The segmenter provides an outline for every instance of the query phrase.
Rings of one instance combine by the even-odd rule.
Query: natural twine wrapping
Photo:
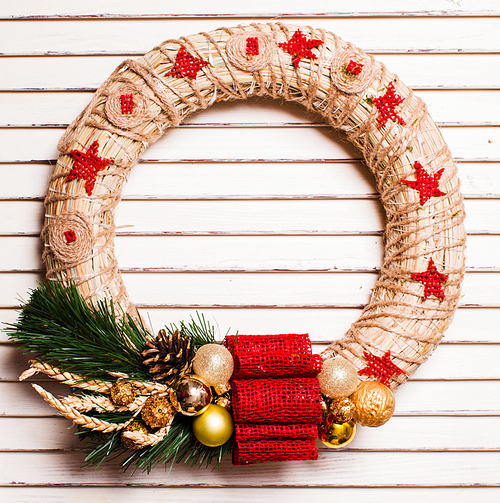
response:
[[[44,258],[50,279],[75,281],[87,299],[114,298],[126,312],[135,312],[120,277],[113,247],[114,225],[113,211],[120,198],[123,182],[146,148],[191,113],[217,102],[263,95],[301,103],[309,110],[319,113],[327,123],[344,131],[351,142],[360,149],[368,167],[373,174],[387,218],[385,255],[379,279],[368,304],[342,340],[332,343],[323,354],[324,359],[339,354],[348,359],[359,369],[365,366],[363,350],[379,356],[390,350],[395,364],[409,375],[431,354],[451,320],[460,296],[460,286],[464,273],[464,208],[455,166],[446,145],[421,100],[379,62],[325,30],[300,27],[305,37],[323,40],[324,44],[312,49],[317,58],[303,58],[297,68],[292,63],[292,56],[278,46],[292,37],[297,28],[275,23],[217,30],[163,43],[138,60],[124,62],[99,88],[88,106],[69,127],[59,144],[60,156],[51,178],[48,195],[45,201],[46,217],[43,235],[49,249]],[[47,230],[53,218],[67,212],[77,212],[86,216],[93,230],[94,239],[90,257],[78,264],[65,262],[50,246]],[[83,181],[65,182],[73,161],[69,153],[72,149],[85,151],[94,141],[99,141],[99,155],[115,161],[105,170],[100,172],[92,196],[86,195]],[[433,198],[421,207],[417,192],[399,181],[413,178],[416,160],[431,174],[445,168],[439,187],[447,196]],[[121,126],[109,101],[133,88],[134,95],[144,99],[149,113],[143,114],[143,123]],[[399,112],[406,126],[389,121],[384,127],[378,128],[377,109],[369,100],[378,96],[391,82],[404,101]],[[442,302],[432,297],[423,301],[423,285],[410,277],[412,273],[425,271],[430,258],[449,279],[444,285],[445,298]],[[198,72],[196,79],[164,76],[171,70],[181,45],[188,53],[211,63]],[[242,54],[242,41],[257,35],[263,50],[269,48],[272,58],[266,51],[262,62],[252,67],[254,59]],[[365,64],[358,80],[344,77],[343,66],[350,57]],[[400,375],[391,382],[394,389],[408,377]]]

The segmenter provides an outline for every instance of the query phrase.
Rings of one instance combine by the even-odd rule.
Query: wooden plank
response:
[[[500,380],[500,369],[497,363],[500,359],[500,344],[447,344],[439,347],[432,358],[417,370],[411,379],[420,381],[439,380]],[[17,381],[18,377],[27,367],[27,357],[12,344],[1,344],[0,349],[0,381]],[[318,354],[323,347],[319,345],[314,348]]]
[[[270,309],[254,308],[228,309],[215,307],[201,309],[201,313],[215,327],[217,340],[222,340],[227,332],[236,332],[251,334],[266,333],[308,333],[313,341],[325,343],[345,333],[349,327],[361,314],[361,308],[304,309]],[[460,307],[455,314],[453,322],[444,334],[443,345],[457,343],[470,344],[485,343],[483,344],[500,343],[500,332],[497,328],[500,317],[500,309],[488,308],[474,308]],[[151,324],[154,334],[160,328],[171,323],[177,323],[183,320],[188,321],[192,318],[196,319],[196,310],[191,308],[162,308],[147,306],[140,310],[145,320]],[[1,308],[0,319],[2,323],[15,323],[19,313],[13,309]],[[0,343],[7,343],[8,339],[6,332],[0,331]]]
[[[187,128],[171,129],[166,136],[149,147],[140,158],[144,160],[183,161],[233,161],[276,161],[291,160],[304,162],[317,160],[326,161],[356,159],[361,157],[359,152],[352,144],[340,141],[339,132],[319,127],[225,127]],[[7,128],[2,131],[2,143],[0,143],[0,163],[54,160],[58,158],[57,143],[63,133],[60,128]],[[500,128],[488,127],[442,127],[441,132],[456,160],[483,161],[500,161]]]
[[[58,55],[72,55],[129,54],[142,55],[164,40],[219,29],[221,22],[218,18],[198,18],[106,20],[106,30],[102,29],[102,20],[60,20],[56,23],[43,20],[13,21],[0,21],[0,29],[4,37],[0,55],[11,56]],[[418,18],[414,17],[398,18],[380,18],[375,24],[371,18],[326,18],[288,17],[283,21],[292,26],[308,26],[329,31],[370,53],[400,53],[421,52],[444,53],[478,53],[498,51],[497,39],[492,35],[500,30],[500,17],[490,17]],[[257,17],[251,21],[265,23],[267,19]]]
[[[383,211],[377,200],[340,200],[324,201],[320,200],[304,201],[297,200],[244,201],[229,203],[222,201],[124,201],[117,207],[117,233],[123,235],[207,235],[212,234],[229,235],[264,235],[268,234],[295,235],[313,234],[318,235],[356,234],[379,235],[383,230]],[[0,235],[39,235],[43,222],[43,204],[38,201],[0,201],[0,213],[11,218],[0,220]],[[500,200],[492,199],[486,206],[480,199],[470,199],[465,202],[467,217],[465,224],[468,234],[498,234],[500,230],[500,221],[491,217],[500,211]],[[151,219],[153,213],[156,219]]]
[[[118,236],[115,241],[115,248],[121,270],[127,272],[282,272],[379,271],[383,256],[382,241],[380,237],[363,235],[351,236],[342,235],[336,236],[157,236]],[[41,270],[42,241],[36,236],[7,236],[2,238],[4,245],[0,251],[0,272],[32,272]],[[500,254],[492,254],[490,250],[500,248],[500,235],[471,235],[467,242],[467,271],[500,271]]]
[[[389,70],[397,74],[406,85],[414,89],[500,89],[500,54],[384,54],[376,58],[385,64]],[[2,78],[0,85],[0,91],[21,90],[94,90],[101,85],[126,57],[122,56],[69,56],[63,57],[53,56],[13,58],[0,58],[0,74]],[[20,72],[20,66],[27,71]],[[462,71],[467,67],[467,72]]]
[[[148,475],[136,471],[133,479],[110,466],[97,471],[92,467],[84,467],[84,454],[79,452],[61,453],[0,453],[0,484],[4,486],[23,485],[45,485],[49,483],[55,485],[134,485],[151,484],[153,479],[156,486],[181,486],[200,487],[214,485],[221,487],[255,486],[262,487],[316,487],[339,487],[366,486],[370,487],[397,486],[441,486],[466,487],[471,485],[499,487],[498,472],[500,468],[500,457],[497,452],[470,452],[466,454],[451,452],[394,452],[389,456],[383,452],[332,451],[321,451],[316,465],[322,469],[314,469],[310,462],[288,462],[285,469],[280,463],[264,464],[234,468],[226,457],[221,464],[221,471],[213,470],[198,471],[183,465],[175,465],[167,478],[164,466],[158,466]],[[426,477],[424,482],[418,470],[422,465],[426,465]],[[25,466],[30,466],[29,477]]]
[[[130,174],[123,190],[122,200],[141,199],[183,200],[238,199],[361,199],[378,197],[374,182],[366,167],[361,161],[352,160],[343,162],[286,162],[274,163],[264,162],[248,163],[226,162],[222,163],[196,162],[187,163],[141,162]],[[45,198],[49,178],[54,167],[49,164],[31,163],[17,164],[0,164],[0,200],[24,200]],[[459,162],[457,166],[463,195],[468,198],[500,198],[500,177],[494,175],[500,170],[500,163]],[[18,176],[12,177],[14,171]]]
[[[0,127],[11,126],[19,127],[44,126],[66,127],[85,107],[91,99],[92,92],[30,92],[0,92]],[[270,99],[251,99],[244,102],[239,101],[222,103],[188,117],[181,127],[213,125],[243,125],[253,123],[279,125],[316,125],[320,119],[304,113],[302,106],[289,103],[278,103]],[[439,125],[500,125],[500,92],[496,90],[483,91],[479,90],[421,90],[415,93],[425,101],[432,119]]]
[[[444,417],[422,416],[418,418],[419,430],[414,430],[415,418],[410,416],[394,416],[385,426],[377,428],[357,427],[356,437],[349,446],[349,450],[362,451],[389,451],[393,450],[414,451],[473,451],[500,450],[500,431],[498,427],[498,416],[448,416]],[[69,450],[80,450],[86,446],[75,434],[76,427],[69,427],[69,421],[61,417],[27,418],[19,418],[1,417],[0,422],[0,451],[7,452]],[[327,450],[326,446],[321,449]]]
[[[365,501],[369,499],[371,503],[385,503],[393,498],[398,501],[434,501],[442,503],[479,502],[495,502],[500,496],[500,489],[495,487],[427,488],[408,487],[370,488],[307,487],[303,488],[267,488],[251,487],[226,489],[222,488],[166,488],[156,487],[153,479],[143,487],[79,487],[76,491],[74,487],[4,487],[0,490],[2,495],[8,502],[39,503],[80,503],[84,501],[97,501],[102,500],[108,503],[134,503],[145,500],[156,503],[166,501],[173,503],[235,503],[287,501],[289,503],[302,503],[306,501],[324,502],[337,501]]]
[[[500,382],[496,380],[479,381],[410,381],[397,390],[395,416],[500,416]],[[38,394],[28,382],[0,382],[0,415],[8,417],[54,417],[56,413]],[[57,396],[67,395],[69,391],[68,387],[55,382],[33,381],[38,382],[51,393]]]
[[[53,18],[58,19],[68,17],[84,18],[93,17],[103,18],[152,17],[164,18],[185,16],[204,17],[214,16],[227,18],[254,17],[258,15],[266,15],[270,17],[293,15],[300,12],[302,16],[314,15],[323,17],[364,16],[370,17],[393,16],[397,17],[410,16],[478,16],[499,15],[498,6],[494,0],[463,0],[459,2],[443,0],[421,0],[417,3],[410,0],[378,0],[376,5],[365,0],[352,0],[347,4],[332,2],[328,0],[318,0],[312,4],[305,4],[300,0],[289,0],[286,5],[276,0],[256,0],[250,4],[243,3],[238,4],[228,0],[219,0],[211,4],[194,2],[188,3],[169,4],[167,13],[164,4],[161,0],[144,0],[139,5],[118,0],[108,0],[104,6],[97,0],[88,0],[82,5],[72,5],[63,0],[52,0],[49,5],[41,4],[35,0],[19,0],[13,4],[7,5],[3,8],[2,18],[10,19],[23,18]]]
[[[139,307],[163,307],[202,308],[215,306],[231,308],[248,306],[266,308],[270,307],[289,308],[311,307],[318,309],[338,307],[346,308],[363,306],[368,302],[371,290],[374,286],[378,276],[376,273],[328,273],[324,274],[312,273],[224,273],[220,274],[204,273],[170,273],[166,274],[144,273],[139,274],[125,273],[123,277],[129,293]],[[459,305],[465,306],[500,307],[500,275],[495,273],[477,272],[466,275],[463,285],[463,293]],[[13,308],[18,305],[19,296],[26,296],[27,290],[35,288],[42,275],[35,273],[0,273],[2,288],[0,292],[0,307]]]

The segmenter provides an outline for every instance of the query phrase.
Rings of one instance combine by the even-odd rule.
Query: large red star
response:
[[[306,58],[317,59],[317,56],[310,50],[316,47],[323,44],[324,42],[318,39],[308,39],[298,28],[292,37],[288,42],[278,44],[282,49],[292,55],[292,62],[295,67],[298,67],[302,58]]]
[[[196,79],[198,71],[209,64],[208,61],[193,56],[185,50],[184,46],[181,46],[176,56],[173,68],[169,72],[165,73],[165,76],[185,77],[189,77],[193,79]]]
[[[439,181],[444,172],[444,168],[441,169],[433,175],[429,175],[422,166],[420,162],[416,161],[414,165],[417,177],[417,180],[412,181],[408,180],[401,180],[401,182],[406,184],[412,188],[419,191],[420,195],[420,204],[423,206],[431,197],[435,196],[439,197],[447,194],[441,191],[438,186],[439,185]]]
[[[448,275],[440,273],[435,266],[431,257],[428,263],[428,266],[426,272],[414,273],[411,276],[413,280],[423,283],[425,287],[423,299],[424,301],[432,295],[436,296],[440,301],[444,301],[445,295],[442,286],[442,284],[448,280]]]
[[[358,375],[366,375],[374,377],[386,386],[390,387],[390,378],[394,375],[406,374],[407,373],[395,365],[391,360],[390,350],[388,350],[383,357],[378,357],[370,353],[366,352],[363,353],[368,362],[368,366],[358,371]]]
[[[97,154],[99,147],[98,141],[96,139],[88,149],[86,153],[76,150],[71,150],[70,153],[74,160],[74,165],[70,172],[66,178],[67,182],[77,179],[85,179],[86,181],[85,188],[88,195],[91,195],[95,185],[97,172],[106,168],[114,160],[99,157]]]

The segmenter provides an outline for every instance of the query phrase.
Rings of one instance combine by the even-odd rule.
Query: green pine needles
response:
[[[126,374],[132,379],[148,382],[152,381],[148,366],[143,363],[142,353],[146,347],[147,338],[154,338],[142,322],[121,311],[117,313],[114,302],[101,301],[94,305],[86,302],[73,284],[65,285],[59,282],[46,282],[31,292],[31,299],[25,304],[16,323],[8,325],[7,331],[10,339],[19,345],[20,349],[33,354],[42,361],[58,368],[62,371],[78,375],[84,380],[116,381],[110,373]],[[120,430],[105,434],[79,426],[77,435],[88,444],[87,464],[99,467],[104,461],[119,457],[121,466],[125,469],[132,467],[149,472],[156,464],[184,462],[192,466],[207,466],[215,462],[215,468],[219,467],[222,457],[231,451],[231,440],[219,447],[207,447],[198,441],[192,431],[192,418],[177,414],[168,434],[158,444],[131,451],[125,449],[122,443]],[[188,337],[196,349],[207,343],[216,343],[214,327],[205,320],[204,316],[197,313],[197,320],[171,325],[165,329],[171,333],[178,330],[183,337]],[[123,423],[132,418],[132,412],[98,412],[94,410],[85,414],[113,423]],[[78,398],[93,392],[71,389]]]

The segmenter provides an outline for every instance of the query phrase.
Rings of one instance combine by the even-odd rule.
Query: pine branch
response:
[[[150,380],[148,370],[142,361],[141,353],[145,346],[148,332],[143,325],[125,314],[119,322],[116,318],[114,302],[101,301],[94,305],[88,305],[74,285],[66,286],[58,282],[47,282],[32,292],[29,302],[25,304],[17,322],[9,325],[7,331],[11,340],[19,344],[24,351],[34,353],[43,360],[66,371],[95,379],[110,379],[109,372],[124,372],[135,378]]]
[[[213,343],[217,343],[215,336],[215,328],[206,321],[204,315],[196,312],[198,321],[198,324],[191,316],[191,321],[187,324],[183,321],[180,322],[179,327],[175,324],[171,324],[170,327],[166,327],[167,331],[171,334],[177,330],[180,332],[183,337],[189,337],[194,348],[197,349],[206,344]]]

